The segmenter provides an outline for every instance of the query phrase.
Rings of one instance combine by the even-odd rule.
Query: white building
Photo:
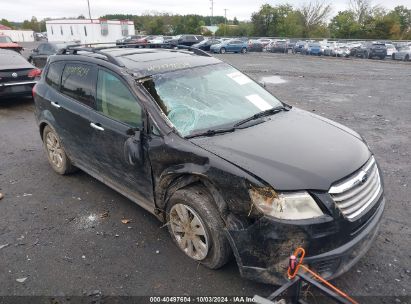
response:
[[[30,42],[34,41],[34,32],[31,30],[4,30],[0,29],[0,35],[4,35],[10,37],[12,41],[17,42]]]
[[[64,19],[60,20],[56,20],[46,21],[46,25],[48,41],[77,41],[81,43],[96,43],[115,42],[116,40],[126,36],[135,34],[134,23],[133,21],[123,20],[119,21],[115,20],[89,19]]]

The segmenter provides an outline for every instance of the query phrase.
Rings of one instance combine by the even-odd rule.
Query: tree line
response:
[[[102,19],[115,19],[119,20],[126,19],[133,21],[137,31],[155,35],[174,35],[190,33],[211,35],[211,33],[204,30],[204,26],[218,25],[217,36],[248,36],[271,37],[310,38],[372,39],[411,40],[411,10],[404,6],[398,6],[391,10],[387,10],[377,5],[373,5],[372,0],[347,0],[348,8],[331,17],[332,5],[324,0],[312,0],[304,2],[300,7],[295,7],[289,4],[276,5],[264,4],[256,12],[252,13],[250,21],[238,21],[236,17],[231,20],[226,20],[224,16],[176,15],[164,13],[153,13],[140,15],[122,14],[113,14],[101,16]],[[30,20],[26,20],[21,23],[10,22],[4,19],[0,20],[0,23],[13,28],[31,29],[35,31],[45,31],[45,21],[50,19],[38,21],[35,16]],[[76,18],[85,19],[82,15]]]

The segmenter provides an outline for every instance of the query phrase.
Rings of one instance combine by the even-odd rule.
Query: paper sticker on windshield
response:
[[[270,104],[257,94],[252,94],[245,97],[259,109],[262,111],[264,111],[273,108]]]
[[[251,79],[245,75],[240,72],[236,72],[232,73],[226,75],[229,77],[240,85],[243,85],[251,82]]]

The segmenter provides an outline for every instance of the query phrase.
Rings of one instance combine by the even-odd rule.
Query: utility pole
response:
[[[228,9],[224,9],[225,13],[225,23],[224,32],[224,36],[226,36],[227,24],[227,18],[226,14]]]
[[[87,0],[88,4],[88,5],[89,19],[92,20],[91,15],[90,7],[90,3],[89,0]]]
[[[213,14],[214,0],[210,0],[211,4],[211,8],[210,6],[211,12],[210,24],[212,27],[213,23]]]

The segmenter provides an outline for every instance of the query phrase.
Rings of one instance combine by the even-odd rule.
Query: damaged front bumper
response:
[[[226,232],[238,264],[241,276],[253,280],[265,283],[279,285],[284,284],[287,279],[286,274],[290,255],[298,247],[303,247],[306,251],[305,264],[325,278],[330,279],[337,277],[351,268],[368,250],[377,234],[385,204],[385,200],[383,195],[368,214],[367,221],[353,231],[344,231],[334,219],[321,223],[312,224],[302,223],[295,225],[264,216],[248,227],[243,229],[226,228]]]

